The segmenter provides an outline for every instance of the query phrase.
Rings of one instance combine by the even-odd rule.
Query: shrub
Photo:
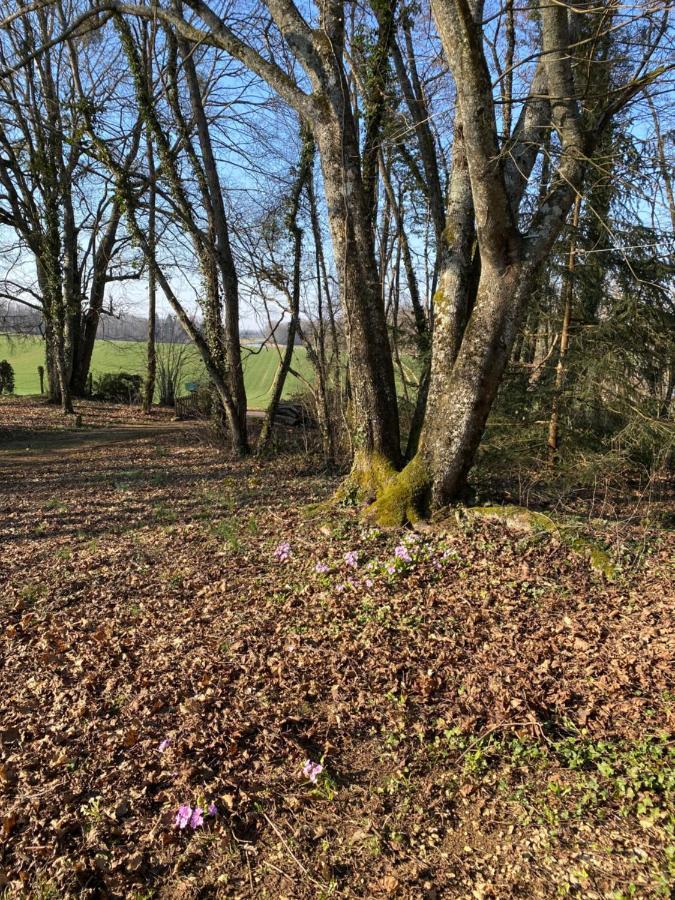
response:
[[[207,384],[200,384],[195,392],[197,407],[199,414],[206,417],[210,417],[213,411],[214,406],[213,397],[214,390],[210,384],[206,383]]]
[[[11,365],[7,360],[2,360],[0,363],[0,394],[4,393],[11,394],[14,392],[15,384],[15,379],[13,367]]]
[[[140,402],[143,380],[140,375],[123,372],[117,373],[106,373],[95,379],[94,384],[93,396],[97,399],[110,402],[118,402],[131,404]]]

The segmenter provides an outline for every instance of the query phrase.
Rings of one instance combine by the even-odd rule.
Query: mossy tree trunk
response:
[[[368,495],[381,485],[383,472],[392,473],[401,465],[399,421],[394,368],[375,249],[376,192],[378,165],[378,146],[385,102],[385,64],[388,46],[393,34],[393,4],[384,7],[378,15],[378,37],[371,61],[373,68],[367,107],[363,153],[360,148],[359,131],[350,100],[343,59],[344,21],[337,6],[330,4],[324,11],[325,38],[317,31],[313,34],[314,50],[320,62],[316,80],[320,91],[316,104],[317,113],[311,122],[320,156],[329,223],[346,327],[347,349],[352,397],[350,407],[352,441],[355,451],[351,481]]]
[[[383,525],[396,525],[425,516],[462,496],[488,417],[506,367],[534,279],[534,271],[520,262],[515,262],[501,271],[483,267],[473,310],[450,373],[439,376],[439,367],[433,368],[426,416],[417,453],[408,465],[380,494],[370,514]],[[434,342],[435,352],[438,328],[443,325],[437,321]]]
[[[483,3],[479,0],[466,4],[460,0],[431,0],[432,10],[457,90],[458,117],[455,129],[456,195],[451,184],[446,235],[448,254],[436,294],[431,377],[426,417],[416,457],[380,493],[370,515],[385,524],[398,524],[456,500],[462,494],[538,271],[547,258],[580,189],[588,160],[619,106],[603,91],[592,93],[606,68],[602,58],[593,66],[596,49],[589,46],[588,70],[592,76],[576,84],[577,73],[570,50],[578,36],[571,33],[568,12],[564,5],[542,8],[542,58],[534,73],[529,97],[509,138],[509,154],[502,154],[491,79],[482,32]],[[519,208],[545,134],[554,128],[561,146],[548,191],[537,201],[524,234],[519,229]],[[477,256],[470,262],[467,247],[472,230],[454,231],[457,207],[462,204],[475,229]],[[577,96],[587,96],[594,110],[582,112]],[[463,158],[466,162],[466,182],[459,178]],[[474,302],[470,286],[473,279],[477,285]]]
[[[560,408],[566,373],[566,362],[570,341],[570,332],[575,285],[576,254],[577,234],[579,224],[580,202],[581,198],[578,194],[574,206],[568,250],[567,264],[564,274],[561,292],[562,296],[563,310],[558,355],[553,389],[553,393],[547,441],[549,465],[554,466],[558,460]]]

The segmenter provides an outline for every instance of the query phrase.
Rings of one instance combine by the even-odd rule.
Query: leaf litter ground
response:
[[[525,536],[496,521],[422,532],[381,532],[360,522],[356,511],[310,507],[330,496],[338,481],[323,473],[302,442],[271,460],[232,461],[203,430],[156,412],[150,424],[135,410],[82,403],[83,429],[64,429],[59,412],[27,399],[0,404],[0,597],[2,620],[0,687],[0,892],[25,897],[454,897],[668,897],[673,873],[673,721],[672,534],[634,535],[644,552],[610,584],[556,537]],[[177,812],[203,809],[198,827],[176,827]]]

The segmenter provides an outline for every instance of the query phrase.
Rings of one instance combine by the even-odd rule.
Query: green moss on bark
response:
[[[407,523],[414,523],[427,515],[428,498],[431,482],[431,475],[427,462],[419,452],[406,467],[392,478],[377,494],[376,502],[366,511],[366,517],[384,527],[397,527]]]
[[[397,469],[385,456],[379,453],[360,450],[355,454],[351,471],[343,483],[338,489],[334,498],[336,502],[343,503],[349,502],[354,503],[369,502],[376,498],[385,487],[397,474]]]

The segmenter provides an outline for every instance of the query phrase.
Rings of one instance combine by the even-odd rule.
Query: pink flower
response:
[[[344,559],[345,563],[350,567],[354,568],[358,567],[359,555],[358,551],[350,551],[345,554]]]
[[[190,823],[191,825],[191,816],[193,816],[193,811],[191,806],[187,804],[184,804],[179,807],[175,820],[175,828],[184,829]]]
[[[208,815],[211,816],[216,816],[218,811],[217,806],[215,802],[212,802],[208,807]]]
[[[369,588],[371,588],[372,587],[374,583],[372,579],[368,578],[365,581],[365,586]]]
[[[203,816],[203,811],[200,807],[196,807],[192,813],[189,824],[192,829],[195,829],[203,824],[204,819]]]
[[[327,564],[323,562],[318,562],[315,567],[315,572],[319,574],[324,574],[328,572],[329,568]]]
[[[396,557],[404,562],[408,563],[412,562],[412,558],[408,549],[405,545],[401,544],[395,548],[394,552]]]
[[[163,740],[160,744],[158,749],[160,753],[162,753],[166,751],[171,744],[172,743],[171,739],[168,738]]]
[[[396,569],[393,565],[389,565],[388,567],[387,565],[387,572],[391,575],[397,574],[396,573]]]
[[[285,562],[292,556],[290,544],[287,542],[281,542],[276,548],[274,552],[274,557],[280,562]]]
[[[319,763],[316,763],[308,759],[303,768],[303,774],[314,784],[316,784],[318,777],[323,770],[323,766]]]

